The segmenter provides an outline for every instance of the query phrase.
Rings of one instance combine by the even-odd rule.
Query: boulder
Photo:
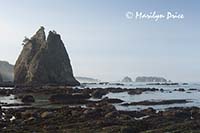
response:
[[[33,96],[29,95],[24,95],[26,96],[23,96],[21,101],[25,103],[31,103],[35,102],[35,100]]]
[[[84,104],[90,102],[85,99],[88,99],[90,96],[83,94],[84,95],[78,94],[73,95],[71,94],[58,94],[50,96],[49,100],[51,103],[62,104]]]
[[[20,115],[19,113],[18,116],[19,117],[23,119],[27,119],[33,116],[35,116],[35,112],[31,110],[24,110],[26,111],[21,111]]]
[[[177,91],[184,92],[186,90],[183,88],[178,88],[180,89],[176,89],[173,91]]]
[[[31,39],[27,39],[24,42],[23,50],[18,58],[14,67],[14,81],[16,86],[28,86],[55,85],[67,85],[72,86],[79,85],[79,82],[74,78],[72,68],[68,54],[65,48],[64,44],[61,39],[61,36],[54,31],[50,31],[48,36],[46,40],[46,38],[44,30],[44,27],[41,27]]]
[[[156,113],[156,110],[154,108],[150,107],[141,111],[142,112],[147,115],[154,114]]]
[[[41,118],[48,118],[53,116],[53,113],[48,111],[46,111],[41,114]]]
[[[104,98],[99,102],[101,102],[114,103],[120,103],[125,102],[123,100],[115,98],[111,98],[111,99],[107,97],[106,97]]]
[[[94,98],[101,99],[102,97],[103,96],[107,94],[109,92],[106,90],[102,89],[98,89],[93,92],[92,93],[92,97]]]

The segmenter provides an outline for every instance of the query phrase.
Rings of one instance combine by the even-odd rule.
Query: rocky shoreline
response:
[[[9,89],[5,88],[4,87],[0,89],[0,96],[9,96],[13,95],[15,100],[21,101],[21,104],[16,104],[16,106],[19,106],[25,104],[35,103],[35,98],[36,100],[36,104],[37,102],[38,97],[43,97],[43,100],[45,100],[47,105],[48,104],[54,104],[75,105],[84,105],[97,103],[102,102],[106,102],[114,104],[115,103],[122,104],[120,105],[125,106],[146,105],[144,106],[153,105],[166,105],[179,103],[177,104],[183,104],[191,102],[189,99],[184,99],[164,100],[150,101],[148,100],[136,102],[126,102],[120,99],[116,98],[110,98],[106,97],[107,94],[112,93],[121,93],[125,92],[129,95],[133,96],[134,97],[136,95],[140,95],[146,92],[160,92],[162,93],[166,91],[162,89],[152,88],[119,88],[121,87],[116,88],[112,87],[104,88],[87,88],[81,89],[76,87],[62,86],[41,86],[39,87],[29,87]],[[182,88],[178,88],[180,89],[177,89],[171,90],[175,92],[178,91],[182,92],[186,91]],[[0,103],[1,106],[13,106],[13,104],[10,105],[6,103]],[[189,91],[200,91],[197,89],[189,89]],[[170,90],[168,93],[172,93]],[[188,91],[185,93],[189,93]]]
[[[198,132],[200,129],[200,108],[171,108],[164,111],[157,111],[152,108],[147,109],[139,111],[119,111],[112,105],[105,102],[100,102],[102,103],[94,104],[89,107],[85,108],[77,106],[78,107],[71,107],[67,106],[59,108],[50,109],[44,108],[29,108],[7,109],[1,109],[0,129],[2,133],[14,132],[18,133],[37,132],[46,132],[50,133],[57,132],[70,132],[74,133],[78,132],[82,133],[95,132],[103,132],[107,133],[111,132],[130,133],[134,132],[135,133],[139,132],[144,133],[180,132],[182,133],[191,132]]]
[[[120,99],[116,99],[106,98],[105,95],[109,93],[117,93],[126,92],[130,95],[139,95],[145,92],[150,91],[148,92],[164,91],[164,90],[153,88],[136,88],[132,89],[122,88],[88,88],[80,89],[75,87],[59,86],[44,86],[35,88],[29,87],[25,88],[5,89],[0,89],[0,95],[5,96],[14,95],[16,99],[20,100],[21,103],[12,104],[4,103],[0,103],[1,107],[0,112],[0,128],[1,132],[15,132],[19,133],[34,132],[46,132],[50,133],[59,132],[87,132],[108,132],[135,133],[139,132],[144,133],[182,132],[198,132],[200,129],[200,108],[194,107],[183,108],[179,107],[166,109],[162,111],[151,108],[135,111],[127,111],[117,110],[113,104],[119,104],[127,106],[142,105],[156,105],[180,103],[190,102],[183,99],[176,100],[150,101],[146,101],[127,103]],[[36,107],[38,101],[38,97],[42,97],[45,102],[46,103]]]

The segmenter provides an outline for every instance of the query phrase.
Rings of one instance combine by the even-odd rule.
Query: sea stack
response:
[[[0,71],[2,78],[4,82],[13,82],[14,78],[14,69],[13,71],[14,67],[14,66],[8,62],[6,61],[0,61]]]
[[[23,49],[21,53],[16,62],[14,69],[14,82],[16,86],[32,86],[53,85],[64,85],[75,86],[81,84],[74,78],[72,68],[68,54],[65,48],[64,44],[61,39],[61,36],[54,31],[50,31],[47,40],[45,34],[44,27],[41,27],[36,33],[34,36],[29,39],[25,38],[23,45]]]
[[[131,78],[127,76],[123,78],[122,81],[123,82],[133,82]]]

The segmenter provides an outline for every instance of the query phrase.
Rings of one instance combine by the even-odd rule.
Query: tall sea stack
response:
[[[24,86],[57,85],[66,85],[73,86],[81,84],[74,78],[72,68],[68,54],[65,48],[64,44],[61,39],[61,36],[54,31],[50,31],[47,40],[45,34],[44,27],[41,27],[32,38],[28,39],[29,38],[25,38],[23,45],[24,45],[23,49],[21,53],[16,62],[14,69],[14,82],[16,86]]]

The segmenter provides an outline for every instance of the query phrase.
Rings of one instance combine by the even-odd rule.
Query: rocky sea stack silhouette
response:
[[[8,62],[6,61],[0,61],[0,73],[4,82],[9,82],[7,81],[12,82],[13,82],[14,78],[14,74],[13,70],[14,66]]]
[[[133,82],[131,78],[127,76],[123,78],[122,81],[123,82]]]
[[[14,67],[14,82],[16,86],[25,86],[56,85],[68,85],[73,86],[81,84],[74,78],[72,68],[68,54],[65,48],[64,44],[61,39],[61,36],[54,31],[50,31],[47,40],[45,34],[44,27],[41,27],[36,33],[34,36],[29,39],[25,38],[23,45],[23,49],[19,57],[18,58]]]

